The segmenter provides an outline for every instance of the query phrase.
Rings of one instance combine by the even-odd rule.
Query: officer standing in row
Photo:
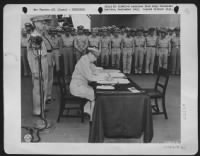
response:
[[[61,39],[62,47],[61,45],[62,52],[64,63],[64,65],[65,77],[70,76],[72,74],[74,66],[74,56],[73,58],[74,52],[74,37],[70,34],[71,32],[71,28],[67,26],[65,26],[63,27],[65,34],[64,33],[61,37]]]
[[[109,36],[108,37],[107,29],[104,27],[102,30],[103,36],[101,38],[101,66],[106,67],[110,66],[109,65],[109,57],[111,53],[111,40]]]
[[[111,55],[112,63],[112,67],[119,69],[120,67],[121,52],[122,46],[121,42],[122,40],[120,36],[119,37],[120,30],[121,29],[117,28],[114,30],[114,34],[112,38],[111,39],[111,49],[112,47]]]
[[[135,38],[135,71],[136,75],[137,73],[141,74],[142,72],[143,61],[145,53],[146,47],[146,40],[144,36],[143,37],[143,33],[144,29],[141,27],[137,29],[137,36]]]
[[[100,52],[101,50],[101,45],[100,38],[101,37],[97,36],[98,31],[97,28],[92,28],[91,33],[91,34],[88,38],[88,44],[89,42],[88,46],[91,47],[96,47]]]
[[[172,71],[173,76],[174,74],[179,75],[180,73],[180,28],[178,27],[177,27],[174,29],[175,35],[176,36],[171,39],[171,46],[172,48],[171,55]]]
[[[60,55],[61,57],[61,53],[60,44],[61,44],[58,36],[57,35],[57,30],[55,28],[51,28],[49,31],[50,37],[50,41],[52,45],[53,49],[52,50],[53,55],[54,55],[56,70],[57,72],[60,70],[59,59]]]
[[[74,40],[75,53],[76,57],[76,63],[80,58],[80,57],[84,55],[86,52],[86,50],[88,46],[88,38],[85,34],[84,36],[83,30],[84,28],[82,25],[77,27],[78,31],[78,33]]]
[[[145,73],[147,74],[151,73],[149,74],[153,74],[154,60],[156,55],[157,45],[157,38],[154,34],[155,29],[153,28],[149,28],[149,34],[146,38],[146,66]]]
[[[168,37],[167,36],[167,30],[164,28],[160,28],[160,36],[158,40],[158,51],[157,51],[158,53],[157,54],[159,59],[158,63],[159,61],[159,66],[157,67],[162,68],[163,68],[167,69],[168,67],[168,57],[170,54],[170,42]]]
[[[131,34],[130,30],[128,30],[126,31],[126,35],[122,40],[122,49],[123,65],[123,72],[127,74],[130,74],[131,70],[132,60],[132,56],[134,53],[134,39],[131,35]]]

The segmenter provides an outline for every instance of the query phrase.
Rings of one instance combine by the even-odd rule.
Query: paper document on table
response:
[[[113,79],[115,80],[120,84],[129,84],[130,82],[128,79],[118,78]]]
[[[96,80],[97,78],[96,82],[97,81],[105,80],[105,76],[106,77],[109,75],[106,73],[98,73],[96,76]]]
[[[111,77],[117,77],[122,78],[120,77],[124,77],[126,76],[122,73],[109,73]]]
[[[114,80],[109,81],[105,80],[98,80],[97,83],[102,84],[117,84],[118,82],[117,81],[113,79]]]
[[[120,70],[115,69],[117,70],[113,69],[104,69],[104,72],[109,73],[120,73]]]
[[[134,87],[131,87],[127,89],[129,90],[133,93],[138,93],[142,92],[138,90]]]
[[[98,89],[113,90],[116,88],[114,86],[102,85],[100,86],[95,87]]]

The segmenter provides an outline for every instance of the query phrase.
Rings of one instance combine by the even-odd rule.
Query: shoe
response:
[[[84,117],[88,119],[90,119],[90,115],[88,113],[84,112]]]
[[[40,117],[41,115],[42,114],[32,113],[32,116],[36,117]]]

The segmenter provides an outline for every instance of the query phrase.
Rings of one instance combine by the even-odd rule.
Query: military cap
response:
[[[139,27],[138,29],[137,27],[137,32],[141,31],[142,33],[144,30],[144,28],[143,27]]]
[[[108,30],[106,27],[102,29],[102,32],[107,32]]]
[[[52,20],[52,16],[50,15],[41,15],[39,16],[35,16],[30,19],[32,22],[41,21],[43,21]]]
[[[154,27],[150,27],[148,30],[149,32],[154,31],[155,31],[155,28]]]
[[[84,29],[82,30],[86,33],[90,32],[89,29]]]
[[[167,32],[166,28],[160,28],[159,31],[162,32],[167,33]]]
[[[168,32],[172,32],[174,29],[175,28],[169,27],[168,28]]]
[[[32,29],[33,25],[30,23],[25,23],[24,26],[27,27],[31,27]]]
[[[180,27],[176,27],[175,26],[174,31],[180,31]]]
[[[115,28],[114,31],[115,33],[119,33],[120,31],[120,29],[119,28]]]
[[[98,29],[97,28],[93,28],[92,27],[91,32],[97,33],[98,31]]]
[[[78,30],[83,30],[84,28],[84,26],[82,25],[80,25],[78,26],[77,27]]]

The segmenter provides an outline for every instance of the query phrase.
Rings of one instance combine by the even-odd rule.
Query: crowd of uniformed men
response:
[[[22,60],[24,72],[24,75],[28,75],[30,66],[33,80],[33,84],[38,83],[37,76],[37,66],[35,61],[34,63],[34,50],[30,48],[29,36],[40,35],[44,41],[42,47],[42,56],[47,57],[47,59],[42,59],[42,64],[47,64],[43,66],[43,71],[48,71],[42,75],[47,78],[46,85],[44,81],[44,87],[46,87],[48,91],[45,100],[45,102],[51,99],[51,94],[53,79],[53,69],[60,70],[59,56],[63,56],[64,60],[64,70],[66,76],[70,76],[73,72],[76,63],[86,52],[87,47],[97,47],[101,53],[99,58],[96,63],[99,66],[106,68],[116,68],[120,69],[127,74],[153,74],[160,68],[158,67],[168,68],[172,75],[180,75],[180,27],[169,28],[163,27],[159,28],[151,27],[145,30],[143,26],[136,28],[131,28],[123,26],[119,27],[113,25],[111,26],[95,27],[90,30],[85,28],[81,25],[76,29],[67,25],[63,24],[63,27],[52,27],[48,24],[51,19],[42,17],[36,17],[31,19],[33,23],[26,23],[22,33],[22,40],[21,44]],[[40,93],[34,93],[39,89],[33,88],[33,96]],[[32,112],[37,115],[40,109],[37,109]],[[35,99],[37,104],[38,97],[32,99]]]

